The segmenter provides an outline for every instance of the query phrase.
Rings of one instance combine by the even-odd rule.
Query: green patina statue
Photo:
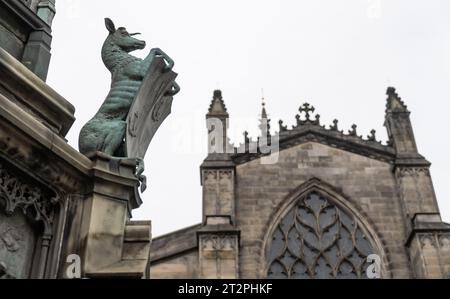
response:
[[[151,102],[155,106],[171,105],[171,97],[180,91],[174,79],[177,75],[171,71],[175,62],[161,50],[157,48],[151,50],[149,55],[143,60],[128,54],[133,51],[144,49],[147,43],[132,37],[140,33],[128,33],[126,29],[122,27],[116,29],[115,24],[106,17],[105,22],[109,34],[102,48],[102,58],[105,65],[112,74],[112,80],[111,89],[106,99],[97,114],[82,128],[79,138],[79,151],[86,155],[97,152],[102,152],[113,157],[135,158],[141,160],[145,157],[132,156],[127,151],[126,136],[127,129],[130,125],[129,114],[131,107],[141,93],[141,101]],[[163,93],[157,94],[149,92],[144,96],[142,87],[145,80],[152,81],[153,77],[163,77],[165,73],[172,73],[176,76],[170,77],[170,83],[158,81],[146,89],[161,89],[168,88]],[[157,72],[154,66],[157,59],[165,61],[161,74],[150,74]],[[153,124],[156,129],[164,119],[160,119],[159,123]],[[153,110],[150,104],[139,104]],[[153,125],[147,122],[139,124],[143,126]],[[142,111],[147,114],[151,111]],[[170,96],[170,101],[166,100]],[[144,141],[149,143],[149,139]]]

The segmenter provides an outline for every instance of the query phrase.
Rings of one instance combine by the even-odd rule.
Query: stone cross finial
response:
[[[315,125],[319,126],[320,124],[320,115],[316,115],[314,121],[311,117],[311,114],[315,112],[315,107],[310,105],[309,103],[304,103],[299,109],[300,114],[296,115],[297,124],[297,128],[299,128],[304,125]],[[306,115],[305,116],[305,120],[302,120],[302,114]]]
[[[309,121],[310,119],[310,113],[314,113],[315,111],[315,107],[310,105],[309,103],[304,103],[299,109],[300,114],[305,113],[306,120]]]

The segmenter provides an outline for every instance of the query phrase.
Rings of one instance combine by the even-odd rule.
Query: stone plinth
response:
[[[124,277],[143,278],[148,277],[147,266],[150,252],[151,228],[151,222],[130,222],[130,212],[135,201],[135,187],[139,182],[135,175],[136,162],[132,160],[118,160],[97,152],[92,158],[94,164],[92,171],[92,189],[86,196],[79,210],[81,214],[78,243],[83,263],[84,276],[93,278],[100,277]]]

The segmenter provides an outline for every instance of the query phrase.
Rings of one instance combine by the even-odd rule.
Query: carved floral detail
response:
[[[419,237],[419,240],[422,248],[427,247],[435,247],[437,246],[436,241],[436,239],[434,235],[432,234],[424,234]]]
[[[312,192],[304,198],[299,199],[295,206],[281,221],[272,236],[272,242],[268,257],[269,266],[268,273],[268,278],[298,279],[321,278],[366,278],[366,270],[368,266],[367,257],[376,252],[357,221],[350,215],[345,212],[331,201],[316,192]]]
[[[417,177],[422,176],[420,175],[426,176],[430,176],[430,173],[429,168],[425,167],[407,167],[405,168],[399,168],[397,172],[397,176],[400,178],[402,178],[406,176]]]
[[[0,239],[4,244],[6,248],[9,252],[16,252],[21,248],[21,244],[22,238],[14,228],[10,227],[6,227],[5,231],[0,232]]]
[[[9,174],[7,170],[0,163],[0,197],[4,202],[5,205],[4,210],[7,215],[12,215],[16,210],[20,210],[28,217],[36,221],[42,221],[48,227],[53,223],[54,211],[54,205],[58,202],[59,198],[56,196],[52,198],[45,198],[40,189],[23,182],[18,178]]]
[[[232,178],[233,172],[230,170],[225,170],[223,171],[219,171],[219,177],[222,181],[222,179],[229,180]]]
[[[203,173],[204,178],[204,182],[209,181],[213,181],[217,180],[218,174],[218,172],[214,170],[205,170]]]
[[[231,251],[236,249],[237,247],[237,240],[235,236],[231,235],[207,235],[202,238],[202,249],[208,251]]]

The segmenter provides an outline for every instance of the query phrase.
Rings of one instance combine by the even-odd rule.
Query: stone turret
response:
[[[233,150],[230,144],[228,136],[229,119],[229,115],[224,101],[220,90],[214,91],[213,99],[211,103],[210,107],[206,116],[208,131],[208,156],[207,160],[229,160],[229,154],[233,152]]]
[[[227,133],[229,116],[221,91],[216,90],[208,112],[206,116],[209,137],[208,142],[208,156],[201,167],[201,177],[203,192],[203,228],[197,232],[199,242],[200,268],[200,278],[238,278],[239,231],[235,230],[235,175],[236,169],[231,157],[234,151],[229,141]]]
[[[418,157],[417,147],[413,130],[410,118],[410,112],[405,104],[396,92],[395,88],[389,87],[387,91],[388,98],[386,108],[386,121],[385,125],[387,129],[390,142],[396,150],[399,157]]]
[[[429,169],[431,165],[424,157],[419,154],[410,117],[410,112],[405,104],[396,92],[395,88],[391,87],[387,90],[388,99],[387,97],[386,120],[385,124],[388,133],[390,145],[395,149],[396,157],[394,170],[400,187],[400,191],[403,201],[405,211],[408,221],[412,220],[418,213],[427,214],[439,214],[436,198],[432,185]]]
[[[386,127],[388,132],[390,145],[395,149],[396,155],[394,170],[401,202],[405,215],[404,219],[408,237],[406,243],[409,253],[412,267],[416,277],[425,278],[437,278],[450,277],[449,268],[442,265],[449,265],[450,257],[450,226],[442,222],[430,173],[430,164],[423,156],[419,154],[410,117],[410,112],[394,88],[390,87],[387,91]]]

